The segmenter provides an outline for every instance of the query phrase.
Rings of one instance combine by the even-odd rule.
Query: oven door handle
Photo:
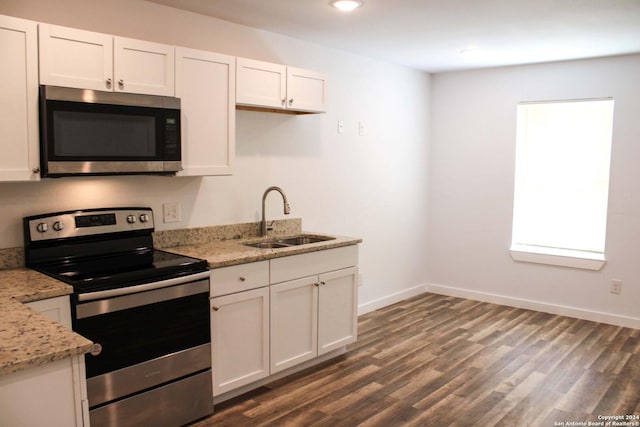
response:
[[[155,282],[108,290],[79,294],[78,297],[78,301],[82,302],[108,298],[136,293],[146,291],[168,287],[190,282],[205,279],[209,279],[210,275],[209,271],[203,272]]]

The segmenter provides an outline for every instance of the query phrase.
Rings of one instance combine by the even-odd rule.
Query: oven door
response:
[[[77,304],[75,308],[74,330],[94,342],[94,351],[86,356],[87,385],[89,405],[92,407],[211,368],[209,297],[209,281],[207,272],[191,276],[207,278],[189,281],[189,275],[183,278],[186,283]]]
[[[40,96],[41,157],[42,176],[58,176],[84,174],[161,173],[169,173],[181,170],[180,119],[179,99],[146,95],[102,92],[41,85]],[[170,108],[164,106],[171,100],[178,103]]]

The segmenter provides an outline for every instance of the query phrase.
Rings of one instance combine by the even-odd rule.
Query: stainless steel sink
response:
[[[243,244],[244,246],[248,246],[261,249],[267,249],[282,248],[289,247],[289,245],[283,244],[278,243],[274,241],[262,241],[264,242],[244,243]]]
[[[336,239],[333,237],[327,236],[309,235],[303,234],[303,235],[281,238],[273,238],[268,240],[264,240],[256,242],[251,242],[243,243],[243,245],[256,248],[265,249],[273,249],[304,245]]]
[[[292,237],[289,238],[279,239],[275,242],[279,244],[284,244],[290,246],[295,246],[320,242],[335,239],[332,237],[318,236],[304,235]]]

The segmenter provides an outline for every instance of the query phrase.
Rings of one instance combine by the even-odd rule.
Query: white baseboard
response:
[[[423,293],[427,292],[427,285],[423,284],[392,294],[386,296],[372,301],[367,302],[358,306],[358,315],[362,315],[393,304]]]
[[[426,291],[432,293],[480,301],[554,314],[592,321],[637,329],[640,329],[640,318],[637,318],[606,313],[547,303],[536,301],[517,298],[447,286],[434,284],[427,284]]]

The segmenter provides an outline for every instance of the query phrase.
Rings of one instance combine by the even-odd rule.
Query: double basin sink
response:
[[[321,242],[335,239],[334,237],[304,234],[291,237],[275,238],[254,242],[243,243],[243,245],[261,249],[271,249],[286,248]]]

